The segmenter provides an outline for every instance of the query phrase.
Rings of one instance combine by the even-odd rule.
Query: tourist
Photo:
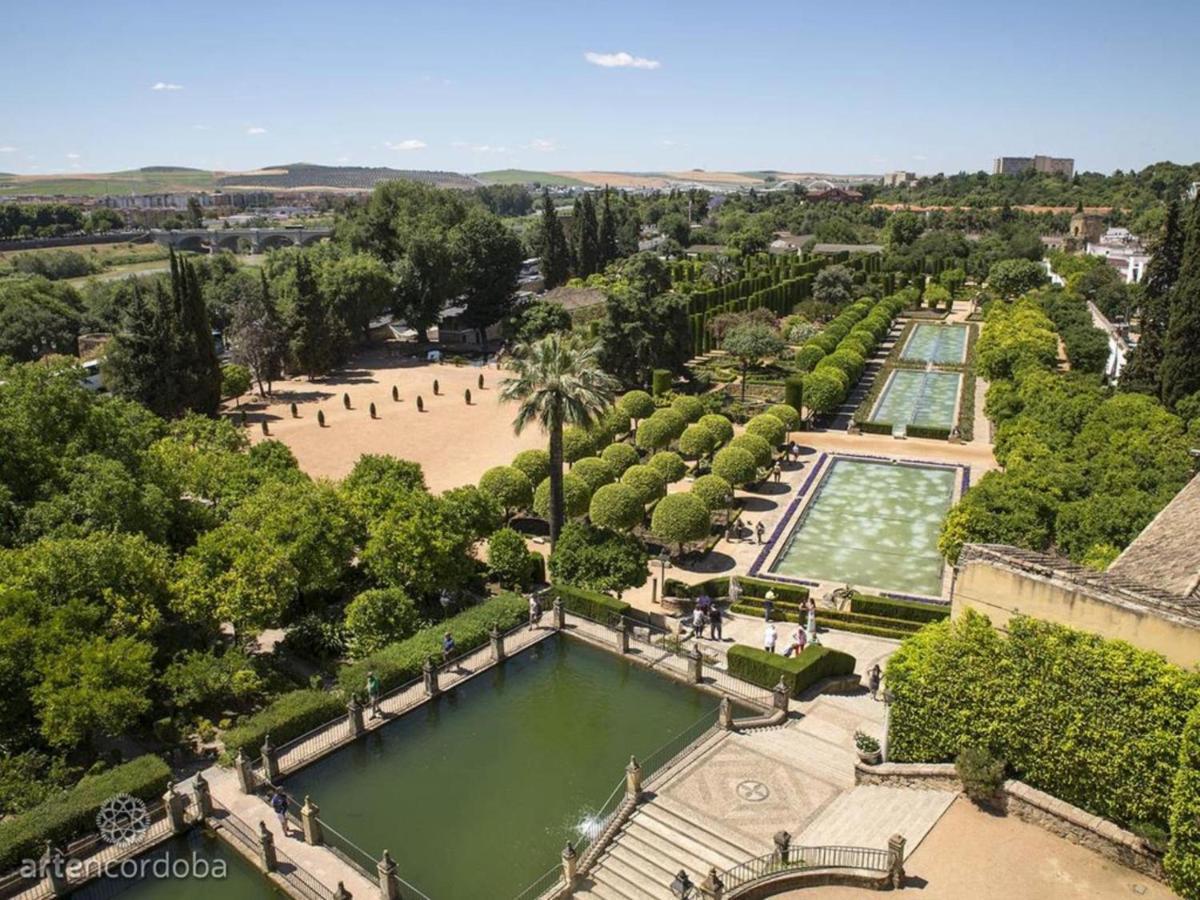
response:
[[[763,642],[764,650],[769,653],[775,653],[775,649],[777,640],[777,632],[773,623],[768,622],[765,629]]]
[[[451,632],[447,631],[444,636],[442,641],[443,663],[448,663],[455,650],[455,643]]]
[[[713,603],[708,614],[710,629],[710,640],[723,640],[722,626],[723,614],[718,604]]]
[[[536,596],[531,595],[529,601],[529,625],[530,629],[540,626],[540,622],[542,615],[542,609],[539,601]]]
[[[816,631],[816,606],[815,601],[810,595],[806,602],[807,619],[806,628],[810,636],[815,635]]]
[[[703,631],[706,618],[704,611],[697,605],[693,611],[692,623],[693,637],[698,640],[703,638]]]
[[[765,531],[765,526],[761,520],[755,524],[755,532],[758,544],[762,544],[763,542]]]
[[[702,592],[701,596],[697,600],[696,608],[700,610],[703,614],[707,616],[713,603],[712,599],[706,592]]]
[[[805,648],[807,641],[807,636],[804,629],[797,625],[789,645],[784,654],[785,657],[789,657],[794,653],[798,656]]]
[[[791,450],[793,461],[798,463],[801,452],[800,445],[794,440],[791,444]]]
[[[880,666],[876,662],[868,671],[868,687],[872,700],[877,700],[877,695],[879,690],[882,674]]]
[[[379,705],[380,692],[381,688],[380,682],[373,670],[368,672],[366,683],[366,687],[370,710],[370,714],[369,718],[373,719],[380,716]]]
[[[772,589],[768,589],[765,596],[763,605],[764,613],[764,620],[770,623],[772,615],[774,602],[776,598],[776,594]]]
[[[275,788],[270,800],[270,804],[280,823],[282,836],[286,837],[290,835],[290,831],[287,820],[288,800],[287,795],[279,788]]]
[[[773,471],[773,478],[776,483],[780,483],[781,479],[782,470],[780,461],[776,460],[774,464]]]

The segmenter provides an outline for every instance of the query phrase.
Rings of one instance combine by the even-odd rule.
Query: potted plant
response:
[[[870,765],[877,765],[881,760],[880,743],[876,738],[858,729],[854,736],[856,751],[861,762]]]

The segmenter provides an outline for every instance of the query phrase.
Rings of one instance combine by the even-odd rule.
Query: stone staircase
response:
[[[859,785],[837,797],[792,840],[794,844],[804,846],[857,846],[885,848],[891,835],[900,834],[906,838],[906,858],[915,849],[953,802],[957,792],[877,785]]]
[[[769,850],[744,846],[697,823],[694,815],[678,804],[662,796],[653,796],[643,802],[580,884],[574,896],[597,898],[601,900],[665,900],[672,897],[670,884],[682,868],[695,883],[699,883],[712,867],[723,871]]]

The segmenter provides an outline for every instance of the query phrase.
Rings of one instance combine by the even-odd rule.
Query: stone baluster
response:
[[[691,652],[688,657],[688,665],[690,681],[693,683],[699,684],[703,682],[703,657],[700,649],[698,645],[693,645]]]
[[[177,792],[173,781],[168,781],[167,788],[163,798],[166,815],[172,833],[177,834],[181,833],[188,828],[185,813],[185,798]]]
[[[243,750],[239,748],[234,761],[234,767],[237,775],[239,788],[243,794],[253,794],[255,790],[256,779],[249,759],[244,754]]]
[[[352,737],[357,738],[366,731],[362,706],[353,695],[347,704],[347,715]]]
[[[275,844],[275,838],[264,822],[260,820],[259,834],[260,848],[259,846],[260,863],[264,872],[271,873],[277,870],[277,858]]]
[[[264,774],[265,779],[272,784],[278,780],[280,772],[276,748],[271,744],[269,732],[265,737],[261,750],[262,754]]]
[[[312,802],[309,796],[305,795],[304,801],[300,815],[303,835],[306,843],[314,846],[323,844],[323,836],[321,824],[318,817],[320,810],[318,806]]]
[[[629,634],[627,622],[621,615],[615,628],[615,645],[619,653],[623,655],[629,653]]]
[[[562,876],[567,893],[570,894],[574,889],[577,879],[577,865],[578,859],[576,851],[570,842],[567,842],[561,854],[562,866]]]
[[[203,820],[213,816],[213,805],[210,786],[202,773],[198,773],[195,778],[193,792],[199,818]]]
[[[901,834],[895,834],[889,838],[888,844],[890,867],[890,879],[892,888],[898,890],[902,888],[905,880],[904,855],[906,840]]]
[[[498,663],[503,661],[506,657],[505,642],[504,636],[499,629],[498,624],[493,626],[489,633],[489,637],[491,645],[494,660]]]
[[[427,695],[432,698],[440,692],[438,667],[433,663],[432,659],[427,658],[424,663],[422,669],[424,684],[424,688]]]
[[[722,696],[718,709],[718,727],[727,731],[733,729],[733,712],[731,702],[727,696]]]
[[[554,628],[562,631],[565,627],[565,608],[560,599],[555,598],[552,607],[552,615]]]
[[[774,709],[783,712],[785,716],[789,713],[790,692],[782,677],[779,682],[773,690],[773,705]]]
[[[640,798],[642,786],[642,769],[635,756],[631,756],[630,761],[625,770],[626,782],[626,797],[635,801]]]
[[[400,900],[400,886],[397,871],[397,865],[390,855],[389,851],[385,850],[377,866],[378,879],[381,897],[385,900]]]

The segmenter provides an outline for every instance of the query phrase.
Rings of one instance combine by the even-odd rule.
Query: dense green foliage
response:
[[[740,644],[735,644],[728,649],[728,671],[733,676],[770,690],[782,681],[792,698],[798,698],[806,689],[824,678],[853,674],[856,659],[848,654],[818,645],[809,645],[798,655],[788,657]]]
[[[555,582],[569,584],[592,590],[618,592],[644,584],[647,578],[647,552],[636,537],[573,521],[565,527],[550,557],[549,570]]]
[[[1182,897],[1193,900],[1200,897],[1200,706],[1196,706],[1188,716],[1180,741],[1177,772],[1171,789],[1169,823],[1170,841],[1164,864],[1172,886]]]
[[[568,584],[555,584],[550,591],[550,595],[562,602],[563,608],[595,621],[611,625],[618,623],[631,609],[630,604],[594,590],[589,590]]]
[[[709,509],[703,500],[689,493],[669,494],[657,503],[651,517],[651,533],[665,543],[677,545],[681,551],[684,544],[702,540],[708,536],[711,521]]]
[[[851,599],[850,609],[853,613],[924,623],[942,621],[948,618],[950,614],[949,608],[930,604],[862,594],[855,592]]]

